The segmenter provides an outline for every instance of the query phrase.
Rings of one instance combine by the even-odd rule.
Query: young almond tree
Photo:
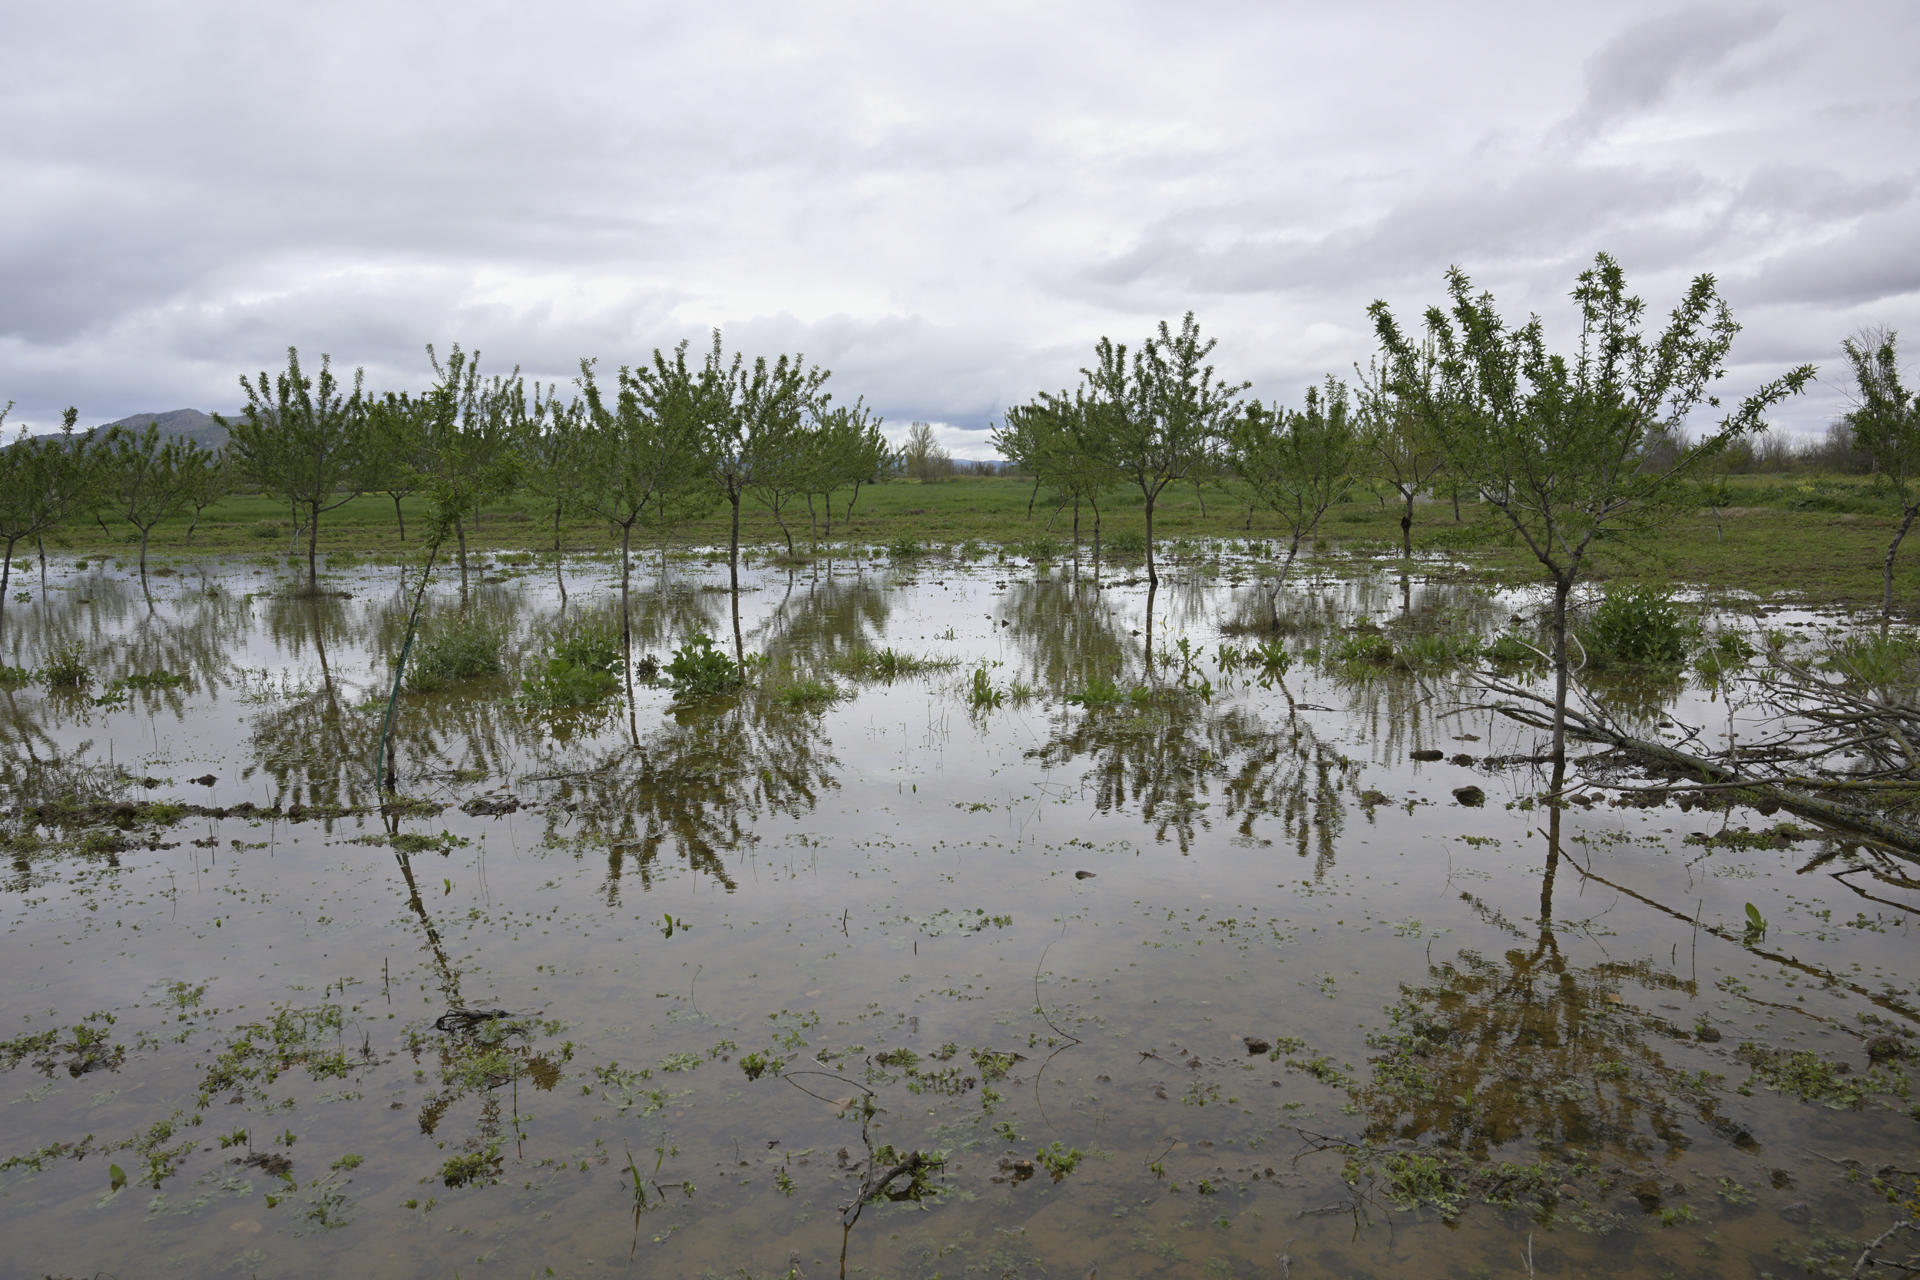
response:
[[[1127,349],[1102,336],[1096,347],[1096,367],[1082,371],[1088,381],[1090,410],[1109,445],[1111,465],[1142,494],[1145,510],[1146,557],[1150,589],[1158,584],[1153,532],[1155,502],[1169,484],[1203,475],[1213,468],[1227,425],[1241,413],[1240,397],[1251,383],[1230,384],[1217,380],[1212,366],[1204,363],[1216,340],[1202,340],[1192,312],[1187,312],[1178,335],[1162,320],[1157,336],[1149,339],[1129,361]]]
[[[709,420],[710,434],[705,453],[711,464],[710,480],[730,507],[728,556],[736,661],[744,662],[744,648],[739,616],[739,537],[741,500],[750,491],[765,492],[780,469],[792,465],[792,443],[829,373],[806,363],[801,355],[781,355],[772,363],[759,356],[749,368],[739,353],[728,363],[724,358],[718,330],[701,377],[702,386],[724,389],[724,399]]]
[[[1397,391],[1376,366],[1363,376],[1360,395],[1365,407],[1365,428],[1360,438],[1364,451],[1371,457],[1373,474],[1391,486],[1401,500],[1402,559],[1410,561],[1412,550],[1411,534],[1415,501],[1446,468],[1445,452],[1412,398]],[[1416,374],[1425,378],[1425,385],[1431,388],[1432,351],[1423,349]]]
[[[248,400],[241,418],[233,422],[214,416],[229,432],[229,450],[239,467],[266,491],[279,496],[304,517],[307,536],[308,592],[317,592],[317,537],[320,514],[345,504],[362,492],[366,414],[361,371],[356,369],[351,392],[342,390],[331,371],[329,357],[324,355],[318,378],[310,378],[301,368],[296,348],[288,347],[288,369],[270,379],[263,370],[255,382],[243,374],[239,380]]]
[[[1721,403],[1711,391],[1725,374],[1728,353],[1738,329],[1710,274],[1697,276],[1659,334],[1643,333],[1644,303],[1628,293],[1619,265],[1604,252],[1579,277],[1571,296],[1580,317],[1579,341],[1571,357],[1550,351],[1538,315],[1515,327],[1500,319],[1490,293],[1474,294],[1467,275],[1456,266],[1447,275],[1450,305],[1427,310],[1424,335],[1435,353],[1432,377],[1421,376],[1422,343],[1402,330],[1384,301],[1370,307],[1397,392],[1409,398],[1461,480],[1479,492],[1485,510],[1534,556],[1551,580],[1555,705],[1552,757],[1564,763],[1568,680],[1567,605],[1574,585],[1588,572],[1595,541],[1604,534],[1643,534],[1666,523],[1694,491],[1684,482],[1705,459],[1764,426],[1765,411],[1802,388],[1815,371],[1803,365],[1760,387],[1714,423],[1694,430],[1689,421],[1698,410],[1712,415]],[[1662,461],[1650,460],[1643,445],[1657,434],[1690,443]]]
[[[148,589],[147,556],[151,532],[158,523],[190,507],[219,465],[216,456],[189,439],[176,437],[160,442],[158,423],[152,423],[139,434],[116,426],[107,433],[102,460],[100,494],[105,507],[134,526],[140,534],[139,564],[143,593]]]
[[[78,410],[71,407],[64,412],[61,434],[33,437],[22,432],[16,441],[0,449],[0,565],[0,622],[3,622],[14,552],[19,542],[37,540],[63,521],[86,509],[92,499],[98,453],[91,431],[75,435]],[[13,403],[0,410],[0,423]]]
[[[1101,527],[1100,496],[1122,480],[1108,459],[1108,451],[1096,430],[1101,419],[1092,409],[1085,392],[1042,393],[1031,403],[1006,409],[1003,425],[990,432],[990,441],[1005,460],[1034,478],[1034,496],[1044,487],[1054,491],[1060,506],[1073,506],[1073,543],[1078,557],[1081,503],[1089,505],[1094,517],[1093,554],[1096,565],[1100,557]],[[1031,517],[1033,502],[1031,495],[1028,510]]]
[[[1329,376],[1324,389],[1308,387],[1304,409],[1267,408],[1256,402],[1228,430],[1228,458],[1235,473],[1247,483],[1256,498],[1274,511],[1290,533],[1286,556],[1268,594],[1273,627],[1278,627],[1277,602],[1303,540],[1311,535],[1328,509],[1342,499],[1354,484],[1361,439],[1344,382]]]
[[[1854,372],[1856,405],[1847,416],[1854,446],[1871,458],[1875,482],[1899,507],[1899,522],[1885,556],[1883,586],[1883,619],[1891,617],[1893,605],[1893,567],[1898,548],[1920,513],[1920,394],[1908,392],[1903,382],[1896,353],[1897,334],[1891,331],[1863,332],[1842,344]]]

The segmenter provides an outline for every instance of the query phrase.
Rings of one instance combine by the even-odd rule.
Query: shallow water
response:
[[[1487,711],[1458,676],[1413,677],[1326,658],[1354,625],[1495,630],[1527,600],[1365,573],[1299,582],[1285,601],[1291,667],[1277,679],[1219,652],[1260,642],[1221,625],[1265,611],[1254,564],[1216,550],[1177,564],[1149,610],[1144,582],[1016,561],[866,558],[749,573],[742,626],[767,672],[755,693],[689,710],[646,682],[586,713],[531,713],[505,677],[402,698],[394,729],[403,813],[380,813],[372,761],[407,606],[395,568],[342,569],[321,601],[291,597],[273,567],[225,565],[160,581],[152,608],[121,571],[63,569],[6,612],[0,661],[30,670],[74,644],[93,674],[83,695],[29,686],[0,694],[9,849],[0,1030],[8,1038],[0,1275],[864,1275],[1575,1275],[1841,1275],[1914,1196],[1915,892],[1876,877],[1859,851],[1744,810],[1540,803],[1535,734]],[[693,633],[732,636],[722,565],[683,560],[635,579],[635,645],[661,659]],[[497,565],[470,600],[529,654],[559,610],[550,570]],[[833,660],[883,648],[952,664],[888,680],[834,673]],[[1685,687],[1642,715],[1723,727],[1725,698]],[[618,586],[606,562],[570,567],[571,612],[606,608]],[[839,701],[789,706],[777,690],[809,673],[833,681]],[[102,802],[61,826],[33,805],[66,789]],[[901,1174],[862,1208],[861,1187],[916,1152],[944,1162]],[[509,1018],[445,1021],[451,1009],[506,1009]],[[114,801],[195,805],[175,819]],[[1868,1042],[1889,1034],[1902,1057],[1870,1061]]]

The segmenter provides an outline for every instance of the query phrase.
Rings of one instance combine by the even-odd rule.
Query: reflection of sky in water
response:
[[[1903,1157],[1912,1122],[1882,1106],[1830,1111],[1746,1082],[1739,1043],[1837,1056],[1865,1076],[1861,1014],[1912,1028],[1911,925],[1828,876],[1784,874],[1826,847],[1708,848],[1686,838],[1768,822],[1751,813],[1570,807],[1550,859],[1542,773],[1481,765],[1534,747],[1450,676],[1349,678],[1305,658],[1363,615],[1392,632],[1402,615],[1501,629],[1525,598],[1428,585],[1298,578],[1282,601],[1294,665],[1268,686],[1216,661],[1254,576],[1232,559],[1156,599],[1154,652],[1198,654],[1183,693],[1179,662],[1146,674],[1145,589],[1019,565],[929,560],[903,571],[874,563],[748,574],[742,626],[773,671],[821,674],[850,697],[793,711],[766,690],[719,707],[670,714],[668,689],[639,686],[632,711],[557,720],[516,710],[510,679],[402,702],[396,723],[403,792],[452,806],[484,793],[520,797],[519,812],[260,821],[193,817],[108,855],[15,864],[5,916],[8,1032],[80,1025],[101,1010],[128,1057],[117,1071],[11,1070],[8,1156],[83,1136],[114,1142],[170,1118],[192,1144],[161,1194],[134,1186],[96,1208],[111,1164],[145,1168],[135,1147],[9,1174],[1,1209],[17,1274],[127,1272],[151,1256],[193,1273],[422,1275],[485,1255],[489,1265],[572,1274],[622,1265],[635,1247],[629,1152],[646,1189],[635,1263],[661,1274],[835,1272],[841,1213],[864,1155],[853,1098],[874,1092],[873,1142],[948,1153],[944,1199],[868,1208],[848,1244],[850,1263],[887,1275],[993,1265],[1021,1274],[1197,1274],[1215,1257],[1231,1272],[1267,1274],[1283,1251],[1307,1274],[1510,1270],[1530,1230],[1543,1275],[1596,1265],[1647,1276],[1695,1261],[1710,1230],[1734,1275],[1775,1264],[1774,1239],[1806,1240],[1811,1219],[1858,1237],[1884,1211],[1809,1150],[1884,1164]],[[193,673],[182,689],[98,707],[19,689],[6,702],[44,756],[69,750],[163,779],[153,796],[212,804],[367,801],[379,702],[406,617],[392,570],[335,575],[346,595],[312,603],[271,595],[266,575],[162,579],[153,614],[122,576],[90,572],[7,614],[11,663],[78,639],[101,679],[158,669]],[[1377,1161],[1345,1184],[1346,1140],[1472,1150],[1491,1135],[1503,1159],[1549,1162],[1556,1227],[1481,1206],[1449,1232],[1395,1207]],[[281,1047],[262,1090],[197,1091],[243,1027],[334,1003],[345,1013],[326,1044],[356,1063],[349,1079],[312,1078],[310,1047]],[[658,658],[693,630],[728,631],[722,568],[675,563],[665,594],[636,576],[635,643]],[[516,652],[533,650],[558,601],[547,572],[477,589]],[[827,659],[884,646],[953,665],[886,683],[835,675]],[[433,1029],[452,1000],[534,1016],[494,1047]],[[1065,1181],[1012,1179],[1000,1165],[1056,1140],[1088,1155]],[[1649,1178],[1699,1222],[1664,1231],[1624,1189]],[[1096,677],[1160,688],[1143,706],[1071,703]],[[573,610],[605,608],[617,584],[603,562],[572,573]],[[976,667],[1003,693],[1024,682],[1037,696],[977,712],[967,696]],[[442,1170],[456,1156],[500,1172],[499,1187],[446,1187]],[[294,1190],[255,1166],[229,1162],[250,1149],[291,1157]],[[1714,724],[1725,704],[1689,689],[1669,714]],[[982,1083],[972,1049],[1018,1054],[1007,1079]],[[1760,951],[1738,943],[1749,901],[1770,923]],[[207,986],[198,1008],[169,1003],[173,982]],[[1451,799],[1469,781],[1488,792],[1484,808]],[[1752,1192],[1752,1207],[1719,1195],[1723,1177]],[[749,1080],[750,1053],[782,1064]],[[390,830],[422,846],[397,859]]]

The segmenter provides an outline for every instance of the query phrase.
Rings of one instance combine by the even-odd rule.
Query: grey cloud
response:
[[[1715,6],[1697,6],[1666,13],[1631,26],[1593,55],[1585,64],[1585,97],[1565,127],[1574,136],[1589,136],[1613,121],[1659,106],[1682,81],[1716,71],[1740,49],[1766,38],[1779,25],[1781,14],[1775,9],[1728,9]]]

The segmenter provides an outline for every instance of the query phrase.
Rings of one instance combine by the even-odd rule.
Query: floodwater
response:
[[[1875,1236],[1916,1214],[1916,887],[1853,846],[1751,810],[1616,802],[1646,776],[1596,760],[1574,768],[1565,806],[1547,805],[1536,732],[1497,716],[1463,675],[1337,660],[1353,635],[1495,634],[1529,599],[1367,571],[1296,581],[1282,600],[1284,670],[1230,623],[1267,616],[1257,565],[1239,548],[1188,548],[1154,598],[1131,572],[939,554],[898,564],[875,552],[746,575],[744,646],[765,659],[750,693],[688,708],[645,679],[582,711],[537,711],[518,694],[561,610],[550,566],[494,564],[464,606],[505,635],[510,673],[400,698],[393,729],[401,805],[381,810],[373,761],[410,599],[396,567],[340,567],[319,600],[292,595],[284,565],[227,563],[156,580],[152,605],[122,569],[62,564],[5,607],[0,663],[34,672],[66,653],[91,674],[86,688],[0,690],[4,840],[0,1276],[1206,1276],[1845,1275]],[[724,566],[693,557],[635,574],[634,649],[660,660],[698,633],[731,647]],[[1638,700],[1646,722],[1720,727],[1749,713],[1690,677]],[[588,560],[568,567],[570,615],[613,608],[616,567]],[[450,580],[428,592],[430,616],[463,607]],[[1782,612],[1766,624],[1816,633],[1821,620]],[[882,650],[933,665],[889,671]]]

